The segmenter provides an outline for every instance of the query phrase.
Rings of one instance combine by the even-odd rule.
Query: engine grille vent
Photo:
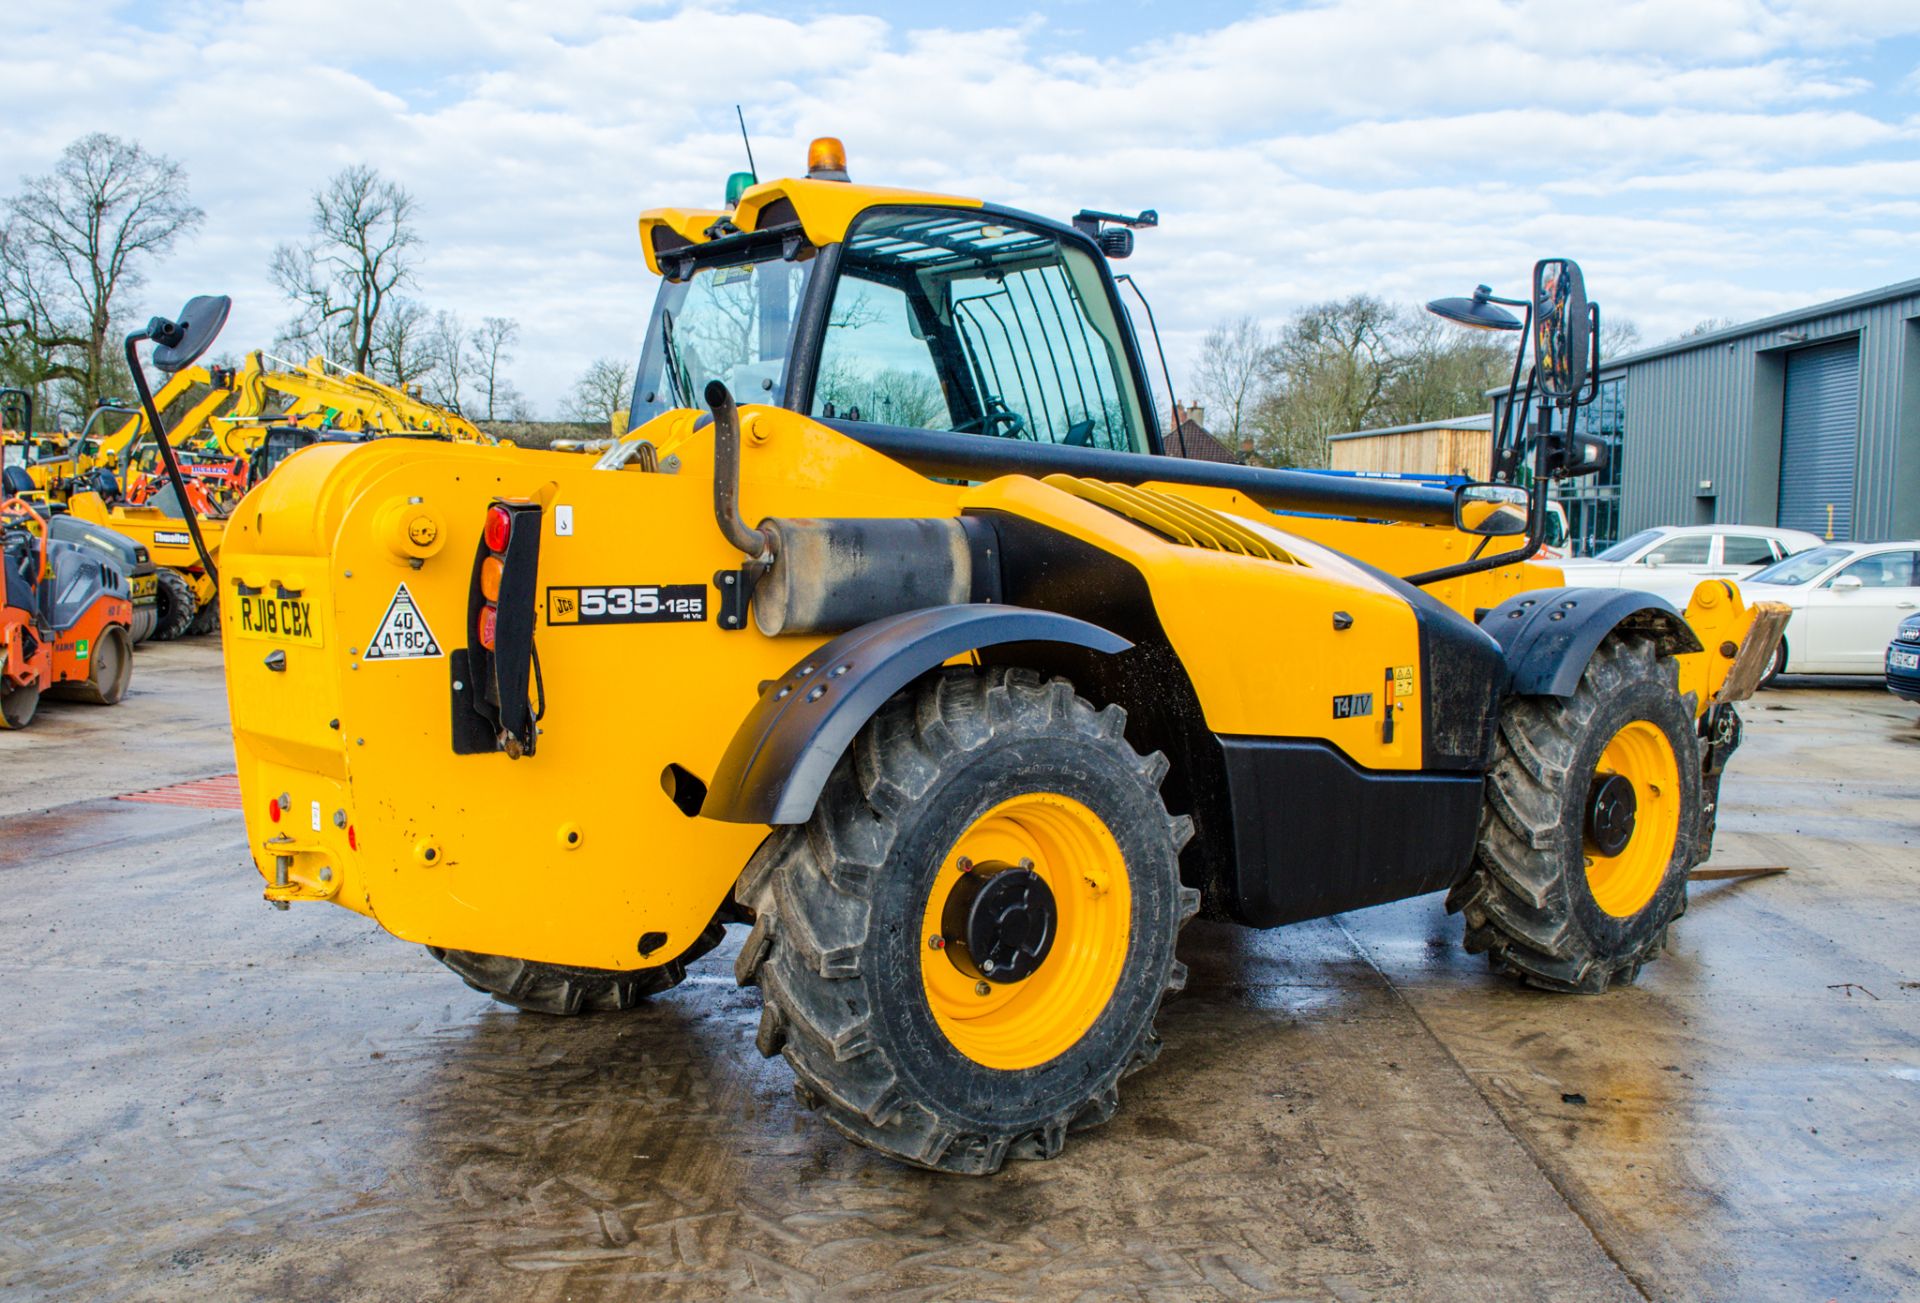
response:
[[[1231,517],[1178,496],[1136,486],[1058,474],[1045,477],[1043,483],[1114,512],[1171,541],[1191,547],[1254,557],[1289,564],[1299,564],[1298,559]]]

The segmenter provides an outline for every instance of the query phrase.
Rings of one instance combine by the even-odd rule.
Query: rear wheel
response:
[[[217,594],[197,611],[186,632],[188,636],[199,636],[215,632],[219,627],[219,602]]]
[[[90,656],[89,679],[57,685],[61,695],[77,700],[103,705],[114,705],[123,699],[129,683],[132,670],[131,640],[127,628],[113,624],[104,630],[95,643]]]
[[[198,610],[198,602],[191,584],[182,572],[162,566],[156,573],[157,577],[156,625],[152,637],[157,641],[171,640],[183,636],[192,624]]]
[[[433,956],[463,978],[469,986],[521,1011],[560,1015],[618,1011],[633,1008],[648,997],[665,992],[685,980],[686,966],[715,947],[724,936],[724,927],[716,921],[706,928],[691,948],[677,958],[659,966],[632,970],[612,970],[552,964],[475,952],[427,947]]]
[[[1785,671],[1788,657],[1788,650],[1786,641],[1783,636],[1777,643],[1759,680],[1758,687],[1766,687],[1771,685],[1779,675]]]
[[[1491,966],[1545,989],[1596,993],[1633,979],[1665,943],[1668,926],[1685,908],[1687,877],[1698,858],[1702,819],[1701,749],[1689,700],[1679,695],[1676,663],[1643,636],[1616,634],[1600,646],[1570,698],[1520,698],[1509,702],[1502,720],[1474,866],[1468,879],[1449,896],[1449,908],[1465,912],[1467,950],[1486,953]]]
[[[1185,984],[1173,945],[1200,896],[1179,883],[1178,856],[1192,823],[1169,815],[1158,791],[1167,761],[1132,750],[1118,706],[1097,711],[1064,681],[1018,670],[946,670],[899,694],[875,716],[833,773],[808,825],[777,829],[751,863],[736,894],[757,918],[736,965],[737,977],[762,989],[761,1053],[783,1055],[795,1074],[798,1099],[851,1139],[918,1166],[976,1175],[997,1171],[1008,1158],[1052,1158],[1072,1131],[1106,1122],[1117,1106],[1118,1079],[1158,1053],[1152,1022],[1165,994]]]

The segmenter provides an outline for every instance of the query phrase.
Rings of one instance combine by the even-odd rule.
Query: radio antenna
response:
[[[749,164],[749,172],[753,175],[755,184],[758,184],[757,170],[752,153],[750,140],[740,105],[736,103],[736,111]]]

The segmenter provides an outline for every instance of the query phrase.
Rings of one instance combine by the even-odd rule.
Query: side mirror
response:
[[[1527,490],[1511,485],[1475,483],[1460,486],[1455,493],[1455,527],[1465,533],[1483,536],[1504,536],[1520,535],[1528,533],[1530,496]]]
[[[189,301],[173,321],[155,317],[148,325],[149,336],[155,343],[151,358],[155,367],[170,374],[177,372],[192,364],[209,348],[224,326],[232,302],[228,296],[197,296]]]
[[[1552,399],[1572,399],[1585,384],[1592,341],[1592,319],[1584,289],[1584,279],[1578,264],[1569,259],[1551,258],[1537,262],[1534,274],[1534,336],[1536,369],[1541,393]]]
[[[1832,580],[1829,586],[1833,591],[1851,592],[1863,588],[1863,582],[1858,576],[1848,575],[1841,575]]]
[[[1644,557],[1643,564],[1652,567],[1664,566],[1667,562],[1667,556],[1661,552],[1654,552]]]

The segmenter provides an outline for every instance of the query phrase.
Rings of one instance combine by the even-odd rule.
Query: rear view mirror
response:
[[[1578,393],[1585,382],[1592,339],[1592,324],[1580,267],[1570,259],[1543,259],[1536,264],[1534,276],[1535,359],[1540,391],[1549,398],[1570,399]]]
[[[1466,484],[1457,489],[1455,495],[1455,527],[1465,533],[1483,536],[1508,536],[1528,533],[1530,496],[1527,490],[1516,486],[1495,484]]]
[[[148,325],[155,344],[151,359],[155,367],[170,374],[188,367],[209,348],[225,324],[232,302],[227,296],[197,296],[188,302],[175,319],[170,322],[157,318]]]
[[[1858,576],[1848,575],[1841,575],[1832,580],[1829,586],[1836,591],[1854,591],[1863,588],[1863,582]]]
[[[1650,553],[1645,559],[1643,563],[1651,567],[1656,567],[1666,565],[1667,558],[1665,554],[1660,552]]]

